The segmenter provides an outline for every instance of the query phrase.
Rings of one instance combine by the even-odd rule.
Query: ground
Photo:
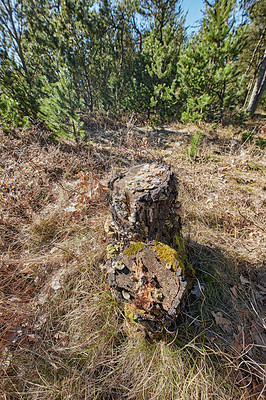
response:
[[[0,399],[227,399],[265,399],[265,316],[262,309],[266,291],[265,272],[265,242],[266,168],[265,151],[256,144],[262,122],[254,120],[245,126],[220,126],[216,124],[182,125],[177,123],[155,129],[145,126],[136,126],[131,118],[127,125],[104,127],[91,127],[87,144],[67,142],[56,143],[48,138],[48,133],[36,127],[29,131],[0,134],[0,178],[1,182],[0,201],[1,216],[0,225],[0,272],[1,386]],[[111,297],[104,267],[110,238],[104,226],[109,214],[107,181],[122,169],[139,163],[152,161],[165,162],[179,175],[179,199],[182,204],[183,233],[189,255],[189,260],[196,272],[194,287],[174,328],[155,341],[148,340],[140,333],[126,330],[123,312]],[[202,141],[192,150],[191,139],[200,129],[204,134]],[[245,133],[252,132],[251,138]]]

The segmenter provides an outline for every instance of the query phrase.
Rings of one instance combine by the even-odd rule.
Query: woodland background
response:
[[[1,124],[4,130],[11,126],[26,126],[37,121],[42,122],[56,135],[65,135],[78,139],[87,138],[83,126],[85,116],[96,110],[112,115],[122,113],[134,113],[153,124],[175,120],[196,122],[202,120],[214,122],[225,122],[229,119],[243,121],[254,84],[261,69],[261,78],[255,100],[261,96],[266,83],[265,60],[265,24],[266,6],[263,0],[216,0],[211,3],[206,0],[203,16],[198,32],[188,35],[185,26],[185,16],[182,10],[182,2],[178,0],[142,0],[138,1],[76,0],[0,0],[0,112]],[[253,114],[257,106],[254,102],[249,111]],[[265,97],[261,99],[262,109],[265,102]]]

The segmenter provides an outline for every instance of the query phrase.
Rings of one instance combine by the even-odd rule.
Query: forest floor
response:
[[[260,127],[266,123],[261,119],[241,127],[202,124],[200,128],[196,125],[173,124],[153,130],[149,126],[139,127],[130,122],[124,127],[108,127],[91,130],[88,144],[56,143],[48,139],[48,135],[36,127],[32,130],[6,136],[0,132],[0,211],[0,400],[29,399],[115,399],[172,400],[265,399],[265,369],[266,323],[263,305],[266,295],[265,245],[266,167],[265,151],[257,145]],[[179,175],[179,199],[182,203],[183,234],[188,248],[190,262],[196,270],[195,284],[173,332],[165,332],[160,339],[152,341],[139,334],[127,335],[124,329],[124,314],[110,294],[104,268],[109,238],[103,226],[110,212],[105,197],[108,180],[122,169],[140,163],[153,161],[167,163]],[[191,138],[199,129],[205,132],[202,141],[191,153]],[[243,140],[246,130],[252,133],[252,140]]]

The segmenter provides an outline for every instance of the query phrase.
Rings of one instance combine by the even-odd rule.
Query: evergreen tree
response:
[[[42,90],[44,94],[43,98],[40,102],[40,108],[39,117],[51,130],[55,136],[61,136],[75,139],[77,141],[83,137],[84,132],[82,129],[83,124],[80,118],[79,112],[83,107],[83,102],[77,98],[75,90],[73,88],[73,83],[70,78],[69,72],[65,69],[62,69],[59,75],[59,80],[53,84],[49,83],[47,79],[43,82]]]
[[[128,96],[126,99],[126,109],[140,113],[145,113],[149,119],[150,118],[151,104],[151,99],[153,95],[153,88],[154,90],[153,80],[147,70],[148,65],[150,60],[148,55],[141,51],[135,58],[133,64],[132,69],[129,73],[128,79],[129,85]]]
[[[24,14],[27,21],[27,29],[25,32],[25,40],[28,44],[29,51],[26,54],[27,59],[30,60],[30,66],[32,73],[32,84],[40,90],[41,80],[42,76],[46,76],[50,81],[56,81],[56,73],[59,63],[59,55],[58,51],[59,47],[59,38],[58,31],[60,7],[59,6],[60,3],[52,0],[24,0]]]
[[[25,54],[24,38],[26,21],[25,20],[25,16],[23,12],[23,5],[22,0],[0,0],[0,20],[1,40],[1,44],[2,56],[4,55],[11,61],[15,62],[21,69],[25,79],[30,86],[30,75],[26,59]]]
[[[137,8],[135,3],[127,0],[117,1],[112,4],[106,0],[104,0],[100,9],[101,17],[105,21],[106,31],[106,39],[104,43],[104,48],[101,54],[103,60],[101,64],[104,66],[104,72],[103,81],[106,85],[101,92],[103,105],[109,109],[115,111],[127,109],[130,104],[130,81],[135,58],[137,51],[135,44],[136,41],[133,36],[132,22]]]
[[[184,49],[178,65],[178,71],[182,88],[180,95],[183,99],[187,101],[183,116],[183,119],[199,119],[202,115],[201,119],[214,118],[223,119],[224,112],[232,109],[238,104],[240,92],[243,87],[239,86],[240,78],[240,73],[236,62],[243,47],[246,39],[245,28],[240,26],[236,27],[232,12],[235,6],[235,0],[215,0],[213,5],[206,1],[206,10],[201,30],[188,44]]]
[[[182,15],[182,11],[179,0],[140,0],[140,10],[144,16],[148,17],[150,26],[150,30],[154,30],[156,32],[156,36],[162,45],[163,44],[164,28],[170,24],[171,26],[175,25],[178,19]]]
[[[13,124],[12,120],[16,120],[18,125],[23,124],[25,115],[30,118],[35,115],[36,107],[32,91],[32,72],[26,55],[28,50],[28,46],[25,40],[25,33],[27,29],[27,22],[24,13],[23,4],[21,0],[0,0],[0,102],[1,106],[0,113],[2,119],[6,125]]]
[[[147,64],[146,69],[151,79],[153,89],[150,98],[150,107],[154,109],[156,113],[159,113],[161,120],[174,112],[176,101],[176,94],[178,83],[176,73],[176,65],[178,60],[180,48],[183,40],[182,30],[168,23],[163,29],[162,34],[162,42],[157,37],[155,29],[151,31],[144,43],[144,52],[149,60]]]
[[[148,83],[145,90],[146,98],[149,94],[149,100],[146,107],[149,111],[151,109],[163,119],[175,112],[176,98],[176,92],[178,84],[176,77],[176,66],[178,59],[180,50],[184,37],[184,27],[183,29],[184,20],[178,0],[167,1],[163,0],[143,0],[141,3],[141,11],[149,20],[150,31],[146,35],[143,45],[143,54],[142,61],[146,61],[145,74],[141,73]],[[139,82],[139,86],[145,89],[145,82]],[[146,78],[148,73],[149,79]]]
[[[96,11],[92,8],[94,1],[76,0],[64,0],[61,4],[57,27],[58,31],[60,57],[61,61],[67,66],[73,85],[73,89],[76,93],[76,96],[83,99],[86,106],[92,111],[95,103],[95,94],[93,86],[93,73],[91,70],[91,66],[94,62],[93,58],[95,50],[95,45],[97,38],[101,33],[101,24]]]
[[[244,99],[246,86],[250,81],[250,89],[259,70],[265,47],[265,27],[261,17],[266,9],[262,0],[243,0],[243,14],[249,23],[248,30],[247,50],[243,49],[246,40],[244,27],[235,25],[233,14],[236,0],[205,0],[206,9],[201,29],[184,47],[184,20],[179,0],[113,0],[33,0],[0,0],[0,115],[3,127],[9,124],[22,125],[38,117],[47,122],[53,132],[79,138],[82,134],[82,125],[80,119],[80,111],[98,109],[117,112],[121,110],[154,113],[162,119],[178,115],[182,104],[183,120],[217,118],[222,119],[225,111],[231,110]],[[246,98],[250,97],[247,89]]]

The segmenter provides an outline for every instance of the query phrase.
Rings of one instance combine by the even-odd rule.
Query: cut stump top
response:
[[[111,194],[110,199],[111,207],[112,227],[116,241],[127,243],[131,241],[141,241],[158,240],[170,244],[172,235],[180,230],[179,213],[180,204],[177,200],[178,190],[178,182],[176,177],[168,166],[154,163],[139,165],[131,168],[124,173],[116,177],[110,182]]]

